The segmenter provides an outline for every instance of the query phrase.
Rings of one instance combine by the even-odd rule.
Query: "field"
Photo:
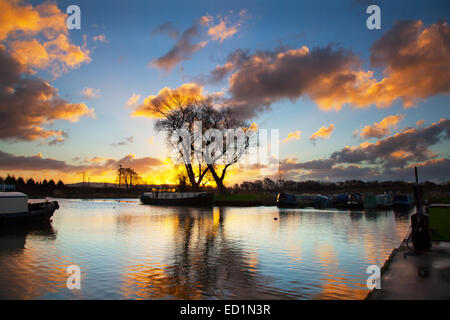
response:
[[[430,228],[434,231],[433,234],[433,240],[438,241],[445,241],[450,242],[450,208],[430,208],[429,217]]]

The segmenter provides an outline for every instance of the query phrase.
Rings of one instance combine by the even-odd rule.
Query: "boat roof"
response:
[[[26,198],[29,197],[25,194],[20,192],[0,192],[0,198],[20,198],[24,197]]]

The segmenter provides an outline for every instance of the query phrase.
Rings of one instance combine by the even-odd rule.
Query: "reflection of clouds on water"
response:
[[[46,292],[51,291],[57,292],[56,286],[61,286],[57,281],[59,274],[65,271],[52,256],[43,251],[43,246],[51,246],[57,238],[57,234],[49,222],[40,225],[20,226],[3,226],[0,230],[0,281],[1,285],[0,292],[0,299],[32,299],[40,296]],[[41,263],[44,259],[45,263]]]
[[[54,217],[53,228],[58,236],[31,231],[24,237],[10,237],[9,251],[0,251],[0,279],[7,279],[8,292],[0,290],[0,295],[17,298],[108,299],[196,299],[221,298],[244,299],[302,299],[360,298],[367,293],[365,268],[370,264],[381,264],[393,248],[397,247],[407,230],[409,220],[397,217],[391,212],[366,213],[329,210],[299,209],[279,210],[273,207],[237,208],[190,208],[145,206],[128,199],[95,201],[59,199],[60,208]],[[67,276],[65,269],[70,264],[79,265],[82,273],[81,290],[72,292],[65,287]]]
[[[174,247],[168,257],[169,264],[165,265],[153,263],[130,266],[124,276],[126,285],[122,288],[128,298],[146,298],[199,299],[212,296],[219,298],[257,298],[263,296],[269,296],[257,291],[260,286],[253,274],[258,264],[258,259],[255,253],[248,253],[241,250],[239,241],[228,242],[223,229],[224,210],[216,208],[210,211],[184,210],[177,209],[181,213],[171,215],[170,224],[173,230]]]

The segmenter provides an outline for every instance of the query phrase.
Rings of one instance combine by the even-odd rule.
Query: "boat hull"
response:
[[[352,210],[363,210],[364,208],[363,204],[362,202],[358,202],[354,201],[356,202],[349,201],[347,205],[347,209]]]
[[[413,204],[409,203],[401,202],[394,202],[392,205],[392,209],[395,211],[408,211],[412,209],[413,208]]]
[[[50,201],[52,202],[47,202],[32,204],[28,207],[31,209],[27,212],[14,213],[4,214],[0,214],[0,225],[8,225],[31,224],[48,222],[53,215],[55,211],[59,206],[57,201]]]
[[[277,203],[276,203],[278,208],[295,208],[299,207],[299,203],[297,200],[296,196],[288,194],[282,193],[280,193],[277,197]]]
[[[140,200],[142,204],[150,205],[169,206],[179,206],[202,207],[212,207],[214,204],[214,193],[203,193],[192,197],[186,198],[172,198],[168,199],[160,198],[154,198],[147,196],[143,194],[140,195]]]
[[[329,198],[325,196],[320,195],[314,199],[314,203],[313,204],[314,208],[318,209],[322,209],[331,208],[332,206],[332,200]]]

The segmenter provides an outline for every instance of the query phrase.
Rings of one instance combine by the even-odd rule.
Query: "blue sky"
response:
[[[377,79],[383,78],[383,68],[374,68],[370,66],[371,46],[399,20],[421,20],[425,28],[448,18],[450,3],[446,1],[378,1],[381,11],[381,30],[367,30],[366,25],[368,1],[343,1],[96,1],[58,1],[57,6],[63,13],[71,3],[81,7],[82,30],[71,30],[68,35],[73,44],[81,46],[85,43],[91,61],[54,77],[44,69],[39,69],[35,75],[49,81],[62,98],[72,103],[84,103],[95,110],[95,118],[81,117],[76,123],[56,118],[46,127],[67,131],[68,135],[63,144],[48,145],[46,139],[28,140],[7,138],[0,140],[0,150],[12,155],[31,156],[41,153],[43,158],[53,158],[76,166],[75,157],[87,159],[95,157],[118,159],[133,153],[136,158],[149,157],[161,159],[165,157],[164,136],[155,132],[153,128],[154,120],[142,117],[130,117],[134,109],[124,106],[133,93],[141,95],[140,104],[148,95],[155,95],[164,87],[175,89],[184,84],[195,81],[215,68],[226,63],[228,55],[238,49],[249,50],[250,54],[260,50],[292,49],[322,47],[332,44],[336,47],[350,50],[360,58],[363,70],[373,70]],[[425,127],[448,116],[449,97],[448,93],[442,92],[428,96],[413,107],[405,109],[400,98],[389,108],[377,108],[375,104],[361,109],[346,105],[339,111],[323,111],[306,94],[294,99],[282,98],[271,104],[269,111],[259,111],[251,120],[258,124],[259,128],[280,129],[280,138],[284,140],[290,132],[301,130],[301,138],[280,144],[280,159],[296,157],[298,162],[327,158],[333,152],[348,146],[358,146],[363,140],[353,135],[354,131],[378,122],[389,116],[401,114],[405,117],[391,130],[391,134],[416,125],[417,120],[425,120]],[[152,30],[170,21],[179,32],[183,32],[202,16],[210,16],[216,19],[229,19],[231,25],[238,23],[238,12],[245,10],[245,17],[240,20],[236,33],[220,42],[211,40],[200,50],[168,71],[149,66],[149,62],[164,55],[177,40],[163,34],[152,35]],[[309,137],[321,127],[334,124],[334,130],[329,138],[311,142]],[[213,84],[204,83],[204,91],[211,93],[223,90],[227,96],[228,80]],[[430,150],[448,159],[449,141],[430,146]],[[81,92],[87,87],[98,91],[98,97],[87,99]],[[111,146],[131,136],[134,142],[121,146]],[[107,42],[94,41],[93,36],[104,35]],[[373,137],[363,141],[375,142],[381,138]],[[32,1],[34,8],[43,1]],[[0,173],[7,173],[13,170],[2,169]],[[154,137],[153,144],[148,143],[149,137]]]

